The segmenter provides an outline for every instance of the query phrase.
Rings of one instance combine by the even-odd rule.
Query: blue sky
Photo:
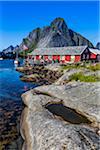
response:
[[[84,36],[90,40],[94,45],[99,41],[100,41],[99,36],[99,2],[95,1],[73,1],[59,2],[55,1],[50,2],[46,1],[45,2],[23,1],[24,2],[18,1],[12,1],[7,2],[0,2],[0,50],[1,50],[8,47],[9,45],[13,45],[14,46],[21,43],[23,38],[27,36],[30,31],[37,27],[42,27],[50,24],[51,21],[57,17],[61,17],[64,18],[68,26],[68,27]]]

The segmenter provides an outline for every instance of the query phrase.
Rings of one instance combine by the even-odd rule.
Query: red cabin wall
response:
[[[39,55],[36,55],[36,60],[40,60],[40,59]]]
[[[53,55],[52,58],[54,60],[60,60],[60,55]]]
[[[70,55],[66,55],[65,58],[66,61],[70,61],[71,60],[71,56]]]
[[[44,57],[44,60],[48,60],[48,56],[46,54]]]
[[[91,59],[96,59],[96,54],[91,53],[90,56]]]
[[[80,55],[76,55],[78,56],[75,56],[75,62],[79,62],[81,59]]]
[[[57,58],[57,60],[61,61],[60,60],[60,55],[58,55]]]
[[[56,56],[54,54],[52,57],[52,60],[56,60]]]

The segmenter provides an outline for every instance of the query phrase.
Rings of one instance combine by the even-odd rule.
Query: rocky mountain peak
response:
[[[62,32],[62,31],[66,31],[64,32],[68,31],[68,27],[67,27],[66,23],[63,18],[57,17],[59,18],[57,18],[52,21],[50,26],[53,28],[58,30]]]
[[[96,46],[96,48],[100,50],[100,42],[98,42]]]
[[[77,33],[72,30],[69,29],[64,19],[59,17],[56,18],[51,22],[49,26],[46,26],[42,28],[39,28],[35,29],[31,32],[29,34],[26,38],[24,38],[22,43],[20,44],[19,48],[22,52],[23,48],[23,45],[26,45],[31,51],[35,49],[35,48],[42,47],[60,47],[69,46],[73,46],[88,45],[89,47],[93,47],[93,44],[87,39],[81,35]]]
[[[18,51],[21,52],[25,49],[23,49],[24,46],[28,47],[29,51],[30,52],[34,50],[36,48],[43,47],[41,48],[46,47],[56,47],[73,46],[77,46],[86,45],[90,47],[94,47],[92,43],[87,39],[80,34],[73,31],[74,30],[69,29],[64,19],[59,17],[55,18],[50,24],[51,25],[48,25],[42,28],[37,28],[31,31],[27,37],[23,38],[23,40],[21,44],[20,43],[19,47],[14,48],[15,52],[16,50],[20,50]]]
[[[9,47],[3,50],[4,53],[12,52],[14,48],[11,44]]]

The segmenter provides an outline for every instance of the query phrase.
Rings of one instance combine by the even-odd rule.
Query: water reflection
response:
[[[14,64],[14,68],[16,69],[19,65],[18,64]]]

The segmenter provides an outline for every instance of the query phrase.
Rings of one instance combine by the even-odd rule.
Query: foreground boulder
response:
[[[46,150],[44,149],[53,150],[99,150],[99,124],[100,118],[99,114],[100,106],[99,98],[100,94],[100,84],[98,83],[85,83],[71,82],[73,83],[69,83],[66,85],[55,85],[41,86],[29,91],[22,95],[22,97],[23,101],[26,106],[22,114],[21,119],[21,133],[24,140],[23,150]],[[79,116],[79,118],[78,122],[74,122],[78,119]]]

